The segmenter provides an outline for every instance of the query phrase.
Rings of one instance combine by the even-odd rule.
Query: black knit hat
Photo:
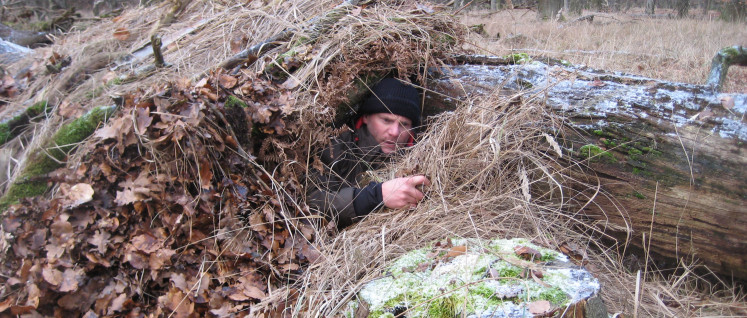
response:
[[[412,86],[405,84],[394,78],[385,78],[373,87],[372,94],[361,106],[359,110],[359,115],[381,113],[390,113],[406,117],[412,121],[413,127],[419,126],[421,113],[419,105],[420,99],[418,91]]]

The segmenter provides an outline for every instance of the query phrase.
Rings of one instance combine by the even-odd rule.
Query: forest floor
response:
[[[483,10],[462,11],[460,21],[469,26],[482,24],[485,31],[483,35],[472,34],[469,41],[477,53],[491,55],[505,55],[515,53],[526,53],[532,56],[543,56],[566,60],[574,64],[581,64],[598,69],[623,72],[657,79],[703,85],[709,73],[712,59],[717,52],[724,47],[738,45],[747,45],[747,29],[744,24],[722,21],[711,15],[706,17],[700,12],[693,12],[693,18],[683,19],[666,18],[652,19],[644,16],[641,9],[633,9],[625,13],[584,12],[582,16],[595,15],[591,23],[582,21],[572,22],[577,17],[570,17],[565,21],[537,21],[536,11],[523,9],[492,12]],[[747,93],[747,68],[735,66],[729,69],[723,92]],[[656,12],[666,16],[667,12],[660,10]]]

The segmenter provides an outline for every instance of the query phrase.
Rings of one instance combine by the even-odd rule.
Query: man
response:
[[[401,148],[412,145],[413,139],[412,129],[420,124],[420,100],[418,92],[415,88],[392,78],[387,78],[378,83],[372,90],[372,95],[361,105],[353,132],[346,132],[333,139],[330,147],[323,150],[320,157],[325,170],[314,177],[309,188],[308,205],[323,213],[330,221],[335,221],[339,229],[349,226],[371,212],[385,206],[393,209],[414,208],[425,196],[417,187],[431,184],[426,177],[419,175],[397,178],[384,182],[371,182],[361,188],[358,185],[366,171],[377,169]]]

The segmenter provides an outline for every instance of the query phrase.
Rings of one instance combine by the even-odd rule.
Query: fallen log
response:
[[[433,73],[427,87],[440,94],[426,94],[427,114],[454,108],[457,101],[487,94],[501,87],[510,91],[531,90],[544,94],[547,105],[556,110],[567,119],[563,130],[565,153],[589,167],[585,174],[598,176],[605,195],[596,195],[592,203],[580,209],[584,215],[624,240],[629,233],[626,228],[632,229],[630,243],[662,259],[681,261],[693,256],[717,273],[747,280],[747,238],[744,234],[747,229],[747,128],[744,121],[747,110],[747,94],[719,94],[712,86],[668,82],[654,79],[552,63],[534,62],[523,65],[459,65],[439,70],[440,74]]]
[[[16,62],[32,52],[32,50],[14,43],[10,42],[0,39],[0,64],[9,65]]]
[[[52,43],[48,33],[40,32],[17,30],[11,28],[1,23],[0,24],[0,39],[22,46],[33,48],[44,46]]]

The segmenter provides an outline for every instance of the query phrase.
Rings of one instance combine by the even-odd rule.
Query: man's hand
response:
[[[416,186],[424,185],[426,186],[430,185],[430,181],[425,176],[419,175],[393,179],[383,183],[382,186],[382,195],[384,204],[387,208],[398,209],[413,207],[413,208],[423,199],[424,195]]]

